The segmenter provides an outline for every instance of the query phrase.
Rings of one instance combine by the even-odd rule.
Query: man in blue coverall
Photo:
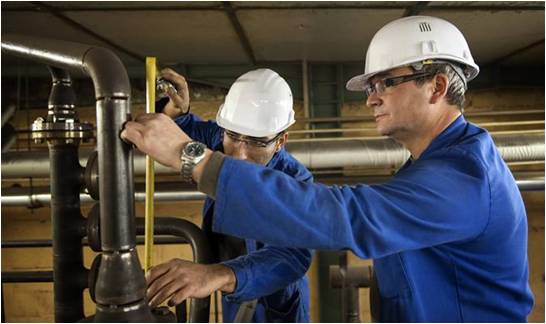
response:
[[[170,120],[156,115],[144,115],[127,124],[122,136],[167,166],[180,169],[179,155],[194,156],[197,162],[191,170],[199,189],[216,199],[213,231],[258,240],[279,246],[352,251],[362,258],[373,258],[380,296],[380,321],[393,322],[525,322],[533,306],[533,297],[528,283],[527,226],[525,207],[513,176],[497,150],[488,132],[466,121],[462,113],[466,83],[479,73],[463,34],[453,25],[442,19],[424,16],[413,16],[396,20],[386,25],[375,34],[368,48],[364,74],[353,78],[346,84],[349,90],[365,91],[368,106],[373,110],[378,131],[404,145],[412,155],[392,179],[381,185],[333,186],[300,182],[284,174],[230,158],[218,152],[195,150],[201,145],[184,136]],[[174,133],[168,146],[153,147],[141,139],[161,138]],[[267,195],[252,193],[259,186]]]
[[[218,290],[223,292],[222,304],[223,322],[233,322],[241,302],[258,299],[252,322],[309,322],[309,291],[305,274],[311,264],[311,253],[308,249],[270,246],[254,240],[244,240],[212,232],[212,222],[214,211],[214,200],[207,196],[203,211],[203,228],[212,240],[212,244],[216,254],[223,262],[211,265],[202,265],[178,259],[174,259],[152,268],[146,276],[149,284],[148,297],[152,305],[156,305],[168,299],[171,305],[180,303],[187,297],[205,297]],[[275,72],[269,69],[259,69],[248,72],[239,77],[229,90],[224,103],[219,110],[216,121],[204,121],[189,112],[189,89],[184,77],[168,68],[161,71],[161,77],[171,82],[176,88],[168,90],[167,96],[157,102],[158,110],[171,117],[180,128],[191,137],[205,144],[212,150],[217,150],[235,158],[259,164],[273,170],[278,170],[299,181],[312,182],[312,174],[283,148],[288,136],[286,129],[295,122],[292,94],[287,82]]]

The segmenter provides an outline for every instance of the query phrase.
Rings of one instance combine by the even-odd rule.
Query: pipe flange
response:
[[[35,140],[35,142],[40,143],[46,140],[68,140],[81,139],[85,141],[93,137],[93,126],[89,123],[82,123],[78,122],[73,119],[67,119],[54,122],[48,121],[42,117],[38,117],[32,124],[32,129],[31,138]]]

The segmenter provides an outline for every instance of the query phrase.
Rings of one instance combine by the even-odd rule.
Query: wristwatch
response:
[[[184,181],[189,183],[193,183],[192,172],[196,165],[204,159],[206,146],[202,143],[196,141],[192,141],[187,144],[182,151],[180,158],[182,162],[181,170],[181,174]]]

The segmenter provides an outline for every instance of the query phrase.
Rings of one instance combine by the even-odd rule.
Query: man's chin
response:
[[[382,136],[389,136],[391,135],[391,131],[388,129],[380,127],[377,127],[377,132]]]

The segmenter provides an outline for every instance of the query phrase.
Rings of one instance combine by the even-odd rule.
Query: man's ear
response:
[[[435,76],[432,80],[434,88],[433,87],[433,92],[429,102],[432,104],[438,103],[440,100],[446,96],[449,84],[449,80],[447,75],[446,74],[442,74],[440,73]]]
[[[282,148],[287,142],[288,138],[288,133],[286,132],[278,139],[277,144],[277,146],[275,152],[279,152]]]

